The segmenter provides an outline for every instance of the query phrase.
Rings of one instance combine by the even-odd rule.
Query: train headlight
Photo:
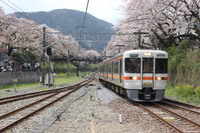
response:
[[[152,56],[152,53],[144,53],[144,56]]]
[[[135,80],[139,79],[135,76],[131,79]]]
[[[161,77],[157,77],[157,80],[162,80],[162,78]]]

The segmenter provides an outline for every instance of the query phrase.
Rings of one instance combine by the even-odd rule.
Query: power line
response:
[[[86,9],[83,21],[82,26],[83,28],[85,26],[85,24],[87,13],[88,8],[89,4],[89,0],[87,2],[87,4]],[[83,29],[82,27],[80,33],[84,32],[83,31]]]
[[[18,6],[9,0],[6,1],[8,1],[17,8],[23,12],[26,12],[24,11]]]
[[[1,0],[4,4],[8,6],[14,10],[18,12],[19,11],[7,3],[5,1]]]
[[[18,12],[26,18],[27,18],[29,17],[25,14],[21,12],[9,4],[2,0],[0,1],[3,2],[3,3],[11,8],[17,12]],[[8,1],[18,8],[24,12],[24,11],[13,3],[8,0]]]

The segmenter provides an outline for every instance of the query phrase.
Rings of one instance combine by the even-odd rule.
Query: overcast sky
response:
[[[1,1],[3,1],[5,2],[19,11],[22,11],[20,10],[21,8],[24,12],[46,11],[50,11],[56,9],[73,9],[81,11],[85,11],[86,10],[87,0],[0,0],[0,6],[4,8],[5,13],[9,13],[16,12],[16,11]],[[123,4],[122,0],[90,0],[89,2],[88,13],[89,13],[98,18],[109,22],[115,25],[116,25],[119,19],[123,17],[122,13],[121,8],[120,6]],[[12,4],[12,3],[18,6],[20,9],[19,9]]]

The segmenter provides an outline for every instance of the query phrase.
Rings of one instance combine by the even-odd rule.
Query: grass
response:
[[[67,74],[63,73],[59,74],[54,78],[54,85],[65,84],[73,84],[78,82],[84,79],[82,78],[84,77],[76,77],[76,74],[70,74],[69,78],[68,76],[67,78]],[[42,83],[37,82],[35,83],[24,83],[16,84],[16,88],[17,90],[21,89],[25,89],[35,87],[41,84]],[[9,86],[0,87],[0,90],[14,90],[14,85],[7,85]],[[35,89],[38,90],[45,90],[50,88],[46,87],[43,86],[43,87]]]
[[[34,83],[26,83],[16,84],[16,89],[23,89],[35,87],[35,86],[41,84],[38,82]],[[0,90],[6,90],[4,89],[9,90],[10,90],[14,89],[14,85],[7,85],[9,86],[0,87]]]
[[[43,88],[38,88],[34,90],[42,90],[40,91],[45,90],[49,89],[50,88],[47,87]]]
[[[58,85],[59,84],[73,84],[78,82],[82,80],[84,79],[81,77],[76,77],[76,75],[74,74],[70,74],[69,78],[68,76],[67,78],[67,74],[59,74],[55,77],[54,84]]]
[[[195,89],[191,88],[189,91],[188,86],[189,85],[181,85],[173,86],[169,84],[168,84],[167,88],[165,92],[165,96],[171,98],[176,99],[183,102],[191,104],[200,105],[200,95],[195,93],[194,92]]]

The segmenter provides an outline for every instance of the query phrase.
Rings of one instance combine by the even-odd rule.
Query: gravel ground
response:
[[[166,133],[170,132],[156,120],[145,113],[137,107],[132,105],[127,101],[121,98],[116,94],[100,85],[97,81],[92,83],[96,86],[90,86],[88,92],[82,97],[69,106],[64,113],[62,113],[60,120],[51,125],[48,129],[43,132],[46,133],[84,133],[141,133]],[[122,118],[122,121],[118,119],[121,114]]]
[[[117,95],[111,91],[105,88],[97,82],[94,81],[91,86],[84,87],[79,90],[57,104],[41,112],[22,123],[16,128],[12,128],[8,133],[172,133],[156,120],[143,111],[137,107],[132,105],[127,101],[121,98]],[[35,88],[30,88],[26,90],[21,90],[16,93],[20,94],[34,91]],[[0,92],[1,96],[17,94],[12,91],[10,92]],[[60,115],[59,119],[55,118]],[[121,115],[121,121],[120,117]]]

